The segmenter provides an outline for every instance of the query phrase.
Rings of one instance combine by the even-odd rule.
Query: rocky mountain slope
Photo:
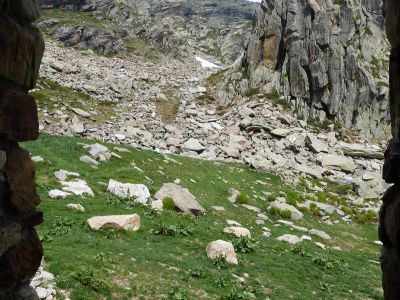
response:
[[[145,1],[141,0],[129,1],[91,0],[71,1],[42,0],[41,3],[46,21],[41,23],[41,27],[49,30],[50,35],[62,41],[66,45],[77,45],[94,49],[98,52],[106,54],[114,54],[130,47],[129,42],[124,45],[123,41],[130,37],[142,37],[156,43],[162,48],[170,50],[180,55],[200,53],[208,54],[221,63],[231,63],[240,55],[246,38],[250,31],[252,17],[257,4],[242,0],[204,1],[182,0],[160,0]],[[87,15],[83,18],[79,17],[72,23],[70,16],[80,12]],[[60,9],[64,10],[64,16],[60,13]],[[99,43],[105,45],[100,47]]]
[[[310,0],[306,1],[276,0],[263,0],[255,15],[251,37],[248,41],[245,53],[240,63],[225,74],[225,80],[220,84],[217,98],[221,106],[229,106],[242,101],[251,94],[264,93],[273,93],[288,100],[298,116],[306,120],[311,119],[322,121],[327,118],[338,122],[346,127],[351,127],[359,131],[366,137],[381,137],[387,135],[388,109],[388,44],[385,36],[383,22],[382,1],[355,0],[347,1],[328,1]]]

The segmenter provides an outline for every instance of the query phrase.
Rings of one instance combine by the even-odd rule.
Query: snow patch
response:
[[[196,56],[196,60],[202,64],[200,65],[204,68],[221,68],[221,67],[213,63],[202,58],[198,56]]]

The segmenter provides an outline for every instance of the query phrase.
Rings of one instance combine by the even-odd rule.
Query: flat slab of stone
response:
[[[251,234],[249,230],[243,227],[229,226],[231,227],[225,227],[223,231],[225,233],[233,235],[237,237],[246,237],[251,238]]]
[[[384,155],[384,153],[380,147],[370,145],[356,144],[352,144],[343,142],[339,142],[336,146],[338,149],[342,150],[345,155],[360,157],[370,158],[383,159]]]
[[[99,216],[93,217],[87,220],[89,227],[93,230],[99,230],[103,228],[107,228],[120,229],[130,231],[137,231],[140,227],[140,216],[136,214],[130,215],[119,215],[103,216]]]
[[[141,184],[122,183],[111,179],[108,185],[107,191],[121,198],[128,199],[133,199],[137,202],[144,204],[147,204],[149,201],[151,196],[149,190],[145,185]]]
[[[344,156],[332,154],[328,154],[320,157],[320,160],[323,167],[329,167],[342,170],[342,171],[351,173],[355,171],[356,167],[356,166],[352,158]]]
[[[162,201],[164,198],[168,197],[173,199],[176,209],[181,212],[186,212],[191,213],[196,216],[205,214],[205,210],[193,195],[189,191],[189,190],[181,186],[174,183],[165,183],[161,188],[155,195],[155,199]]]
[[[64,199],[68,196],[72,195],[71,193],[56,189],[49,191],[48,195],[49,195],[50,198],[55,199]]]
[[[94,197],[94,194],[92,190],[87,184],[84,180],[78,179],[76,179],[72,181],[62,181],[60,182],[63,187],[63,191],[70,192],[75,195],[81,196],[85,196],[85,195],[89,196]]]
[[[303,241],[303,239],[298,237],[295,235],[287,234],[285,234],[277,238],[278,241],[282,241],[292,245],[295,245]]]
[[[230,242],[225,241],[221,240],[217,240],[208,244],[207,249],[206,247],[207,256],[212,260],[218,259],[219,258],[223,258],[229,263],[237,265],[238,263],[237,257],[233,244]]]

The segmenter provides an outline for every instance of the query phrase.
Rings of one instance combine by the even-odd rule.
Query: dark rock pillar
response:
[[[40,201],[35,185],[35,170],[28,153],[19,148],[18,142],[33,140],[38,137],[38,119],[35,99],[28,95],[28,91],[34,87],[38,76],[40,64],[44,49],[44,42],[39,30],[31,24],[39,17],[38,0],[0,0],[0,296],[0,300],[27,299],[38,299],[35,291],[29,287],[30,281],[40,265],[43,254],[43,250],[39,239],[34,227],[42,222],[42,213],[37,211],[36,207]]]
[[[383,178],[389,183],[395,184],[384,194],[380,215],[380,224],[379,231],[380,239],[383,244],[382,251],[381,264],[383,275],[383,287],[385,295],[385,299],[394,300],[400,299],[400,1],[396,0],[386,0],[385,4],[386,18],[386,26],[387,34],[391,44],[390,65],[390,102],[392,133],[393,137],[385,154],[385,161],[383,173]]]

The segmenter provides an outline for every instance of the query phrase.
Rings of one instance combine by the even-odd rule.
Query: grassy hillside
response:
[[[283,192],[290,198],[302,199],[303,186],[295,187],[287,185],[280,177],[270,174],[257,172],[242,164],[214,162],[178,157],[166,160],[164,156],[153,152],[136,150],[126,146],[130,153],[120,153],[122,159],[114,158],[108,163],[102,163],[97,170],[79,161],[82,155],[87,154],[80,143],[95,143],[84,139],[43,135],[38,141],[22,145],[34,155],[41,155],[46,162],[36,163],[38,191],[42,199],[41,209],[45,214],[45,223],[38,228],[44,244],[46,268],[56,275],[58,288],[69,291],[71,299],[382,299],[379,265],[375,263],[379,256],[379,247],[372,242],[377,239],[376,224],[343,223],[330,226],[322,223],[315,213],[306,212],[304,220],[296,221],[296,225],[323,230],[333,237],[328,243],[312,235],[313,241],[305,241],[295,247],[276,240],[278,236],[287,233],[303,236],[301,232],[293,231],[287,226],[275,226],[277,217],[267,212],[268,202]],[[153,195],[165,182],[172,182],[177,178],[181,179],[181,184],[192,192],[207,211],[205,216],[195,218],[171,212],[156,213],[149,208],[111,196],[106,190],[109,178],[125,182],[145,184]],[[55,188],[62,188],[52,173],[60,169],[78,172],[94,191],[95,198],[84,198],[71,196],[65,200],[53,200],[48,197],[48,191]],[[143,221],[139,232],[126,233],[113,230],[91,231],[86,224],[87,219],[95,215],[126,214],[138,213]],[[226,265],[221,261],[212,262],[207,258],[205,250],[208,243],[218,239],[230,240],[234,243],[239,259],[239,266]],[[262,225],[256,225],[257,213],[240,206],[235,206],[227,200],[228,188],[234,188],[248,195],[250,204],[261,209],[270,218]],[[236,220],[251,231],[253,240],[237,239],[222,233],[227,219]],[[77,213],[66,208],[67,203],[81,203],[86,209],[86,213]],[[316,182],[325,192],[338,191],[337,187]],[[272,236],[268,238],[262,236],[262,227],[271,228]],[[226,211],[217,213],[212,210],[213,205],[224,206]],[[313,243],[322,241],[329,249],[323,250]],[[340,247],[343,251],[331,250],[334,246]],[[332,220],[340,220],[339,216],[331,216]],[[239,284],[237,276],[246,280]],[[266,197],[264,192],[270,192],[273,196]],[[111,150],[117,146],[106,144]]]

